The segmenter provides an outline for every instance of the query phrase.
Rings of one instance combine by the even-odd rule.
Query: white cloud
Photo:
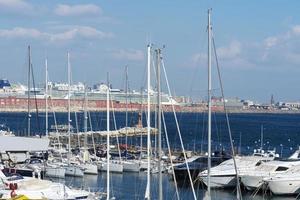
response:
[[[26,28],[19,27],[15,27],[15,28],[8,30],[10,29],[0,29],[0,37],[11,38],[37,38],[35,39],[46,37],[47,35],[47,33],[40,32],[40,31],[36,29]]]
[[[5,12],[12,12],[21,14],[28,13],[31,11],[32,11],[33,7],[32,5],[22,0],[0,0],[0,9]]]
[[[72,40],[76,38],[95,39],[111,38],[114,34],[110,33],[103,32],[94,28],[86,26],[77,26],[68,29],[64,31],[56,33],[43,32],[37,29],[18,27],[16,27],[12,29],[0,29],[0,37],[11,38],[26,38],[41,39],[54,42],[57,41],[67,41]]]
[[[272,47],[278,44],[278,40],[279,40],[277,37],[273,36],[271,37],[269,37],[264,40],[264,44],[267,49]]]
[[[56,15],[63,16],[73,16],[90,15],[94,15],[101,14],[102,11],[100,7],[96,5],[92,4],[86,4],[74,5],[60,4],[55,8],[54,12]]]
[[[241,43],[237,41],[233,41],[227,46],[225,46],[217,48],[217,55],[219,59],[232,59],[238,56],[241,52]],[[207,62],[207,53],[197,53],[193,55],[191,59],[193,63],[203,63]]]
[[[280,34],[275,34],[265,38],[261,41],[258,41],[254,43],[242,43],[238,41],[232,41],[229,45],[217,48],[217,52],[221,65],[228,67],[241,68],[245,69],[256,68],[264,69],[269,68],[273,69],[294,68],[296,67],[299,68],[300,62],[300,25],[295,25],[286,31]],[[205,65],[207,62],[207,52],[199,52],[194,54],[191,58],[191,64],[194,66],[201,65]]]
[[[26,2],[22,0],[0,0],[0,4],[1,8],[12,9],[18,9],[31,8],[31,5]]]
[[[77,37],[93,39],[97,39],[110,38],[114,36],[112,35],[114,34],[110,33],[103,32],[94,28],[86,26],[78,26],[61,33],[51,34],[50,33],[50,38],[52,41],[61,40],[71,40]]]
[[[233,58],[237,56],[241,53],[241,46],[240,42],[236,41],[234,41],[230,43],[229,46],[228,46],[217,48],[217,54],[219,58],[224,59],[229,59]]]
[[[297,35],[300,34],[300,25],[294,25],[296,26],[292,27],[292,32]]]
[[[191,59],[193,63],[201,63],[205,61],[206,59],[207,61],[207,54],[201,53],[197,53],[193,55]]]
[[[129,49],[127,50],[122,49],[120,50],[114,51],[112,52],[112,56],[117,59],[121,59],[135,61],[140,61],[144,59],[144,52],[140,50]]]

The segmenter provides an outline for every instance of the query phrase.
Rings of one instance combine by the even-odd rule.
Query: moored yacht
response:
[[[211,169],[211,187],[214,188],[225,188],[234,187],[236,184],[236,171],[234,165],[233,159],[229,159],[216,166],[212,168]],[[275,151],[269,151],[265,154],[264,151],[257,150],[259,151],[255,151],[253,155],[249,156],[235,156],[236,163],[238,172],[238,175],[244,174],[252,170],[257,166],[258,166],[263,162],[267,162],[273,160],[276,156]],[[199,173],[198,177],[203,181],[206,186],[207,184],[207,170],[205,170],[200,173]]]
[[[264,177],[264,181],[272,193],[276,195],[290,195],[299,194],[300,192],[300,165],[296,165],[298,166],[291,167],[287,172],[273,176],[265,178]]]
[[[188,172],[186,164],[187,163],[188,165],[192,180],[196,180],[199,173],[207,168],[207,161],[208,157],[207,155],[203,155],[201,156],[194,156],[186,160],[186,162],[174,165],[174,170],[175,176],[178,182],[180,182],[188,180]],[[230,158],[224,151],[221,152],[217,151],[215,152],[214,152],[211,158],[211,162],[212,166],[215,166]]]
[[[0,192],[1,198],[5,199],[9,199],[18,195],[24,195],[28,199],[87,199],[100,199],[100,195],[97,195],[84,190],[71,189],[65,185],[60,183],[55,183],[51,181],[47,180],[43,180],[35,178],[29,177],[23,177],[19,175],[14,175],[7,178],[0,170],[0,177],[2,181],[0,184]]]
[[[241,181],[248,190],[252,190],[263,187],[265,182],[264,179],[267,179],[273,176],[276,176],[285,173],[291,168],[295,166],[300,165],[300,160],[293,160],[286,159],[288,160],[276,160],[265,163],[263,163],[252,170],[240,175]]]

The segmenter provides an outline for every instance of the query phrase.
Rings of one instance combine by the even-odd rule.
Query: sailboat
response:
[[[126,113],[125,126],[126,136],[125,134],[126,148],[126,153],[125,158],[122,162],[123,166],[123,171],[128,172],[139,172],[140,170],[140,165],[139,160],[133,159],[127,159],[128,148],[127,150],[128,145],[127,141],[128,129],[130,129],[128,126],[128,66],[126,66],[125,71],[126,71],[125,80],[126,85],[125,89],[126,95]]]
[[[84,170],[85,175],[86,174],[90,174],[97,175],[98,173],[98,168],[96,163],[92,162],[90,158],[90,154],[87,147],[87,118],[88,120],[87,113],[87,88],[85,85],[85,95],[84,112],[84,146],[82,150],[83,150],[82,154],[82,158],[83,164],[82,162],[81,166]]]
[[[151,45],[149,44],[147,48],[147,182],[145,194],[145,199],[150,200],[151,198],[151,156],[151,146],[150,119],[150,88],[151,74],[150,76],[151,56]]]
[[[212,54],[212,43],[214,41],[212,37],[211,13],[211,9],[208,9],[208,24],[207,28],[208,36],[208,150],[207,169],[206,173],[205,182],[207,186],[207,191],[205,195],[204,199],[211,199],[211,190],[212,186],[211,175],[211,167],[212,163],[211,152],[211,117],[212,91],[211,65],[212,59],[211,60]],[[240,181],[238,177],[238,171],[237,164],[234,154],[235,156],[232,137],[228,114],[226,107],[225,101],[224,100],[223,102],[223,106],[226,119],[227,126],[229,134],[229,139],[231,148],[232,158],[235,173],[236,179],[236,191],[237,191],[236,195],[237,199],[241,199],[242,197],[240,185]],[[221,93],[222,94],[222,98],[225,100],[223,86],[221,78],[221,76],[216,53],[216,49],[214,48],[214,52],[216,57],[216,63],[217,67]],[[214,43],[213,43],[214,47],[215,47]]]
[[[120,161],[116,160],[111,160],[110,157],[110,125],[109,127],[110,121],[110,104],[110,89],[109,84],[108,82],[107,93],[107,129],[106,133],[107,137],[107,142],[106,147],[107,145],[107,152],[106,150],[107,157],[100,162],[102,166],[101,166],[100,170],[102,171],[106,171],[109,175],[110,172],[121,173],[123,172],[123,165]]]
[[[70,90],[71,84],[71,69],[70,58],[70,54],[68,51],[67,55],[68,67],[68,155],[68,159],[66,163],[62,163],[62,165],[65,169],[66,171],[66,175],[71,176],[79,177],[83,177],[83,168],[78,165],[77,163],[71,162],[72,157],[71,148],[71,122],[70,111],[71,107],[70,98],[71,94]]]

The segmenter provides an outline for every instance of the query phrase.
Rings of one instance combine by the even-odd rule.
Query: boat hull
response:
[[[59,167],[45,167],[45,175],[49,177],[58,178],[65,178],[65,172],[66,172],[65,168]]]
[[[68,176],[79,177],[83,177],[84,175],[83,170],[80,168],[76,166],[69,166],[65,167],[65,175]]]
[[[128,172],[139,172],[140,170],[140,166],[138,162],[132,161],[124,161],[123,164],[123,171]]]
[[[242,176],[241,177],[241,181],[246,188],[246,189],[252,191],[250,190],[254,190],[260,187],[262,187],[262,186],[264,183],[263,178],[265,177],[253,175],[244,175]]]
[[[92,164],[86,163],[88,164],[84,164],[80,166],[84,169],[84,174],[97,175],[98,173],[98,166],[96,164]]]
[[[123,165],[120,163],[110,163],[109,168],[110,172],[115,173],[122,173],[123,171]],[[107,171],[107,164],[106,162],[102,164],[101,171]]]
[[[214,176],[215,175],[211,176],[211,187],[214,188],[230,188],[236,186],[236,177],[235,175],[231,175],[217,176],[218,175]],[[200,176],[201,179],[206,186],[207,186],[207,176]]]
[[[272,193],[276,195],[292,195],[299,194],[300,192],[300,178],[298,179],[280,179],[279,177],[279,179],[267,181],[268,185],[269,188]]]

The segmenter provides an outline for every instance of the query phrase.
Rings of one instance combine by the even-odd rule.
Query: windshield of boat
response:
[[[285,171],[289,169],[288,167],[279,166],[275,171]]]

